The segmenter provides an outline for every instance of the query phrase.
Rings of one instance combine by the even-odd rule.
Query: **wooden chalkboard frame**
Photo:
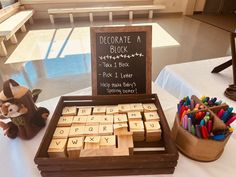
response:
[[[152,93],[151,88],[151,83],[152,55],[152,26],[148,25],[150,26],[135,26],[115,27],[92,27],[90,28],[91,46],[91,58],[92,60],[91,64],[92,72],[92,95],[98,95],[97,84],[97,63],[96,38],[96,34],[99,33],[108,33],[127,32],[145,32],[146,34],[146,93],[143,94],[150,94]]]

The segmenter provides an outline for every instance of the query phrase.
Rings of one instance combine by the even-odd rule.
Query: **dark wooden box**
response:
[[[156,94],[151,95],[115,96],[62,96],[59,101],[56,108],[36,155],[34,161],[37,164],[42,176],[53,177],[83,176],[96,176],[119,175],[138,175],[161,174],[169,174],[173,173],[177,164],[178,154],[176,147],[171,137],[171,132],[162,109],[158,98]],[[161,141],[149,143],[143,142],[134,143],[134,148],[142,149],[143,147],[148,148],[159,147],[162,151],[135,151],[134,149],[133,155],[127,156],[112,156],[100,157],[60,158],[49,158],[47,151],[60,116],[62,112],[63,107],[75,105],[78,106],[88,106],[120,104],[121,103],[154,103],[158,109],[158,113],[160,117],[160,122],[162,130],[162,137]]]

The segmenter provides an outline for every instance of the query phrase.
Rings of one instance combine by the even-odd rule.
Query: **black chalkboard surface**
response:
[[[127,26],[125,27],[91,27],[91,42],[92,64],[92,79],[93,95],[105,95],[128,94],[151,94],[151,48],[152,50],[151,42],[152,26]]]

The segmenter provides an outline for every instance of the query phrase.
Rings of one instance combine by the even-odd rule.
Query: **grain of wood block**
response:
[[[157,108],[155,104],[153,103],[145,103],[144,105],[143,103],[144,112],[157,111]]]
[[[126,113],[130,111],[131,110],[130,105],[131,104],[118,104],[118,109],[119,113]]]
[[[75,117],[71,116],[61,116],[59,119],[57,126],[63,126],[61,127],[71,126],[73,121],[73,118]]]
[[[95,125],[86,125],[84,128],[84,134],[87,135],[98,135],[99,130],[99,126],[97,125],[93,126]]]
[[[112,125],[114,126],[114,134],[117,135],[121,135],[129,133],[128,132],[128,124],[126,123],[118,123],[120,124],[116,124]]]
[[[118,114],[119,113],[118,108],[118,106],[107,106],[106,111],[107,116],[108,115],[113,114]]]
[[[99,149],[100,145],[99,147],[100,141],[100,136],[86,136],[84,142],[85,142],[84,145],[84,149]]]
[[[112,135],[114,131],[113,130],[113,125],[111,124],[107,124],[109,125],[99,125],[99,130],[98,134],[101,135]]]
[[[143,112],[143,107],[142,103],[134,103],[130,104],[130,108],[132,112],[133,111]]]
[[[85,126],[84,125],[80,125],[72,124],[71,128],[70,126],[69,137],[73,137],[82,136],[84,135],[84,130]]]
[[[157,112],[155,111],[151,112],[145,112],[144,115],[144,120],[147,121],[160,121],[160,118]]]
[[[109,136],[101,136],[100,141],[100,148],[116,148],[116,136],[115,135],[111,135]]]
[[[95,115],[100,114],[104,115],[106,112],[106,106],[95,106],[93,109],[93,114]]]
[[[78,157],[80,156],[80,152],[82,148],[83,150],[84,138],[85,137],[73,137],[75,138],[70,138],[68,139],[67,148],[67,153],[69,157],[74,158]]]
[[[66,151],[67,138],[62,138],[64,139],[52,139],[47,152],[48,152],[49,157],[65,157],[67,156]]]
[[[140,112],[129,112],[127,113],[128,115],[128,120],[131,121],[142,121],[142,116]]]
[[[115,114],[114,117],[114,123],[116,124],[119,123],[117,124],[122,123],[126,123],[128,121],[127,116],[126,114]]]
[[[53,133],[53,138],[67,138],[69,134],[70,128],[71,127],[57,127],[55,130],[54,135]]]
[[[100,124],[103,124],[101,125],[106,124],[113,124],[114,120],[114,115],[101,115],[100,118]]]
[[[71,106],[69,107],[64,107],[62,111],[62,115],[67,116],[75,116],[77,114],[77,110],[76,106]]]
[[[87,121],[87,117],[89,116],[74,116],[72,124],[85,125]]]
[[[79,107],[78,114],[76,115],[81,116],[86,116],[91,115],[92,108],[90,107],[86,107],[82,108],[84,107],[80,108]]]

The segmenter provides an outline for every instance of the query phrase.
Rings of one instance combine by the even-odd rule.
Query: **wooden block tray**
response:
[[[173,173],[177,164],[178,156],[178,152],[174,143],[171,137],[171,132],[162,109],[158,98],[156,94],[150,95],[138,95],[132,96],[128,95],[122,96],[62,96],[59,101],[52,117],[34,160],[42,174],[40,175],[47,177],[87,176],[135,175],[165,174],[169,174]],[[154,103],[157,108],[157,112],[160,117],[160,124],[162,132],[161,136],[161,140],[153,142],[139,141],[141,142],[134,142],[133,153],[127,156],[109,156],[87,157],[81,157],[77,158],[65,157],[51,158],[48,154],[48,149],[59,119],[65,106],[94,106],[107,105],[124,104],[126,103]]]

